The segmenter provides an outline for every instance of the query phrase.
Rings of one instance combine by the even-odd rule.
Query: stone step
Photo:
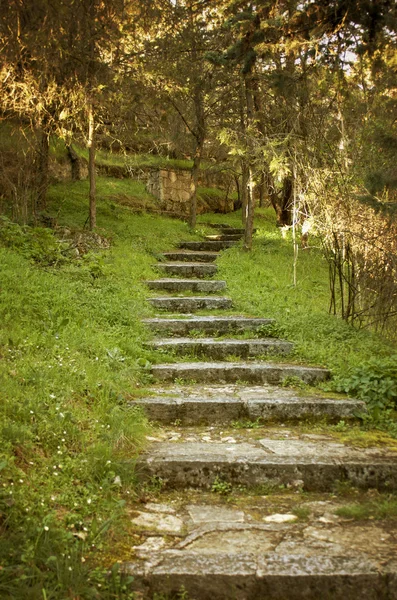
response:
[[[213,276],[217,272],[217,268],[216,264],[195,262],[171,262],[167,263],[158,263],[156,266],[157,269],[170,275],[174,275],[182,277],[195,277],[204,278]]]
[[[134,542],[131,559],[121,568],[134,579],[130,590],[142,593],[143,598],[152,599],[158,594],[162,597],[179,597],[183,588],[189,598],[197,600],[303,600],[374,600],[395,598],[397,540],[393,534],[394,524],[393,520],[351,522],[338,515],[338,510],[348,502],[330,500],[329,495],[301,495],[293,489],[284,493],[282,506],[271,496],[227,496],[227,503],[217,500],[214,493],[190,492],[185,501],[152,501],[135,505],[132,523],[142,537]]]
[[[210,223],[203,223],[200,225],[203,225],[217,229],[224,230],[234,229],[233,228],[233,226],[228,224]]]
[[[226,435],[219,441],[214,433],[202,437],[202,441],[188,441],[182,437],[170,442],[154,442],[149,450],[138,459],[137,470],[142,481],[161,479],[164,488],[173,489],[195,488],[212,489],[218,480],[227,486],[253,488],[260,486],[297,486],[305,491],[331,492],[339,482],[363,489],[374,489],[391,492],[397,490],[397,464],[395,452],[385,447],[352,448],[325,436],[301,436],[297,439],[281,438],[285,433],[281,431],[277,433],[263,427],[264,438],[260,438],[261,430],[255,430],[255,437],[251,432],[234,436]],[[184,436],[192,439],[185,428]]]
[[[211,310],[228,309],[232,308],[232,303],[231,299],[224,297],[203,297],[166,297],[148,298],[149,302],[156,308],[160,310],[165,310],[174,313],[192,313],[199,310]]]
[[[187,279],[165,278],[155,280],[148,280],[144,282],[150,289],[177,292],[189,291],[194,292],[203,292],[207,293],[216,292],[226,289],[226,282],[219,280]]]
[[[205,240],[212,241],[237,241],[241,240],[243,234],[239,233],[222,233],[220,234],[209,235],[205,236]]]
[[[240,340],[230,339],[216,340],[212,338],[199,338],[195,339],[183,337],[185,338],[158,339],[151,341],[150,344],[154,349],[170,351],[177,354],[192,354],[196,356],[204,356],[213,360],[224,360],[229,356],[234,356],[242,358],[246,358],[263,355],[286,354],[290,353],[293,349],[293,344],[286,341],[273,338],[251,339]]]
[[[245,229],[223,224],[223,225],[210,224],[206,224],[214,228],[219,230],[220,232],[228,235],[231,234],[237,234],[244,235],[245,231]],[[257,230],[255,227],[253,231],[254,234]]]
[[[262,362],[258,363],[232,362],[189,362],[172,364],[160,364],[152,366],[152,373],[155,380],[172,382],[178,379],[200,383],[233,383],[242,381],[253,384],[268,383],[279,386],[286,378],[297,378],[311,385],[326,380],[329,376],[329,371],[323,368],[286,364],[279,364]]]
[[[179,261],[196,262],[212,262],[216,260],[219,256],[219,252],[209,252],[199,251],[195,252],[191,251],[177,251],[173,252],[166,252],[162,254],[168,261],[174,261],[181,262]]]
[[[182,249],[190,250],[195,251],[207,251],[218,252],[218,251],[233,247],[238,242],[232,241],[218,241],[215,240],[211,241],[196,241],[198,242],[191,241],[183,242],[178,246]]]
[[[155,388],[152,396],[138,400],[136,404],[143,407],[148,417],[152,420],[165,424],[177,422],[182,426],[190,426],[200,424],[227,424],[236,421],[245,422],[264,421],[291,421],[320,419],[335,422],[354,418],[358,414],[367,412],[364,402],[352,399],[341,399],[313,396],[297,396],[295,392],[287,388],[280,388],[267,385],[256,386],[222,385],[213,386],[173,386],[165,388]]]
[[[167,333],[167,335],[187,335],[192,331],[200,331],[209,334],[216,334],[220,335],[228,333],[239,333],[250,330],[255,330],[262,326],[269,325],[275,321],[272,319],[244,317],[243,316],[197,316],[183,319],[175,318],[154,318],[142,320],[152,330],[161,333]]]
[[[158,597],[171,598],[180,598],[181,589],[190,598],[196,600],[260,600],[356,600],[360,598],[365,600],[394,599],[397,576],[397,568],[393,564],[379,571],[377,560],[367,561],[360,557],[338,556],[296,555],[290,550],[291,554],[280,554],[265,552],[259,555],[242,552],[238,554],[228,553],[228,534],[223,549],[219,548],[213,553],[192,551],[170,550],[159,553],[152,553],[144,564],[131,563],[123,568],[132,578],[131,589],[147,600]],[[368,530],[369,540],[372,533]]]

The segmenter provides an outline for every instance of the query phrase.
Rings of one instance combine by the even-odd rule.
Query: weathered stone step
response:
[[[322,556],[317,548],[319,541],[313,540],[314,550],[302,550],[302,554],[296,554],[291,546],[287,553],[271,553],[267,551],[267,545],[263,542],[264,553],[256,554],[248,552],[230,553],[228,549],[233,532],[223,536],[224,546],[217,546],[215,552],[199,551],[168,550],[161,553],[152,553],[144,564],[132,563],[124,567],[128,574],[133,576],[132,590],[142,593],[145,600],[153,599],[158,594],[177,598],[182,589],[192,600],[303,600],[361,600],[395,599],[396,566],[390,560],[390,565],[380,569],[377,559],[367,560],[361,556],[349,556],[347,547],[347,555],[329,556],[324,552]],[[238,530],[233,537],[243,537]],[[367,534],[371,540],[370,529]]]
[[[212,338],[200,338],[196,339],[188,338],[172,338],[170,339],[160,339],[149,342],[155,350],[165,350],[173,352],[177,354],[193,354],[197,356],[203,356],[215,360],[223,360],[232,355],[243,358],[247,358],[255,356],[273,354],[289,354],[293,349],[293,345],[289,342],[272,338],[252,339],[238,340],[230,339],[216,340]]]
[[[227,503],[217,500],[214,492],[190,491],[184,502],[179,494],[177,502],[160,500],[133,505],[134,515],[131,521],[143,538],[135,541],[130,561],[122,566],[133,578],[132,590],[144,592],[144,598],[152,599],[157,593],[176,598],[183,587],[190,598],[198,600],[268,600],[356,600],[361,597],[366,600],[395,599],[397,541],[393,519],[360,522],[349,520],[338,514],[340,508],[358,499],[355,494],[339,499],[330,499],[328,494],[298,494],[296,487],[284,492],[281,506],[279,495],[228,494]],[[372,499],[370,494],[360,493],[364,504]]]
[[[182,242],[179,246],[180,248],[195,251],[209,251],[218,252],[218,251],[233,247],[237,243],[234,241],[218,241],[214,240],[212,241],[201,241],[193,242],[195,241]]]
[[[192,313],[199,310],[208,310],[229,309],[232,307],[232,303],[231,299],[224,297],[219,297],[215,296],[213,297],[166,297],[148,298],[149,302],[156,308],[160,310],[165,310],[174,313]]]
[[[191,279],[162,278],[157,280],[149,280],[145,281],[146,285],[151,289],[156,290],[160,290],[176,292],[190,291],[195,292],[203,292],[207,293],[220,291],[226,289],[226,282],[219,280],[207,280],[199,279],[197,280]]]
[[[227,232],[229,233],[214,234],[205,236],[205,240],[212,241],[212,240],[217,241],[237,241],[241,240],[243,234],[239,233],[231,233]]]
[[[234,234],[240,234],[241,236],[245,233],[245,229],[243,228],[234,227],[230,225],[222,224],[224,225],[209,224],[205,224],[219,230],[221,233],[229,235],[229,234],[233,235]],[[254,227],[253,231],[254,233],[258,230]]]
[[[212,262],[216,260],[219,256],[219,252],[209,252],[199,251],[195,252],[191,251],[177,251],[173,252],[166,252],[162,254],[168,261],[178,261],[176,262],[185,261],[190,262],[194,261],[201,262]]]
[[[164,487],[172,489],[197,488],[211,489],[217,481],[237,487],[242,486],[251,488],[262,485],[285,486],[298,486],[305,491],[331,492],[338,482],[350,484],[360,488],[392,491],[397,490],[397,464],[395,452],[383,447],[360,448],[356,449],[334,441],[324,440],[296,439],[277,439],[270,437],[249,439],[235,443],[236,439],[226,436],[221,442],[210,439],[208,435],[205,441],[194,441],[158,442],[152,445],[149,451],[138,459],[138,472],[143,481],[161,478]]]
[[[203,278],[212,276],[217,272],[217,268],[216,264],[195,262],[170,262],[168,263],[157,263],[156,268],[170,275],[174,275],[182,277],[196,277]]]
[[[148,417],[152,420],[165,424],[176,422],[184,426],[203,424],[226,424],[235,421],[283,421],[295,421],[309,419],[326,419],[333,422],[355,418],[357,414],[367,412],[364,402],[352,399],[340,399],[312,396],[299,398],[292,390],[265,385],[248,387],[234,385],[218,386],[176,386],[154,390],[155,395],[137,400],[136,404],[143,407]]]
[[[266,383],[277,385],[281,384],[286,378],[296,377],[311,385],[326,380],[329,375],[329,371],[325,369],[316,367],[308,367],[297,365],[268,363],[264,362],[256,363],[234,362],[192,362],[194,363],[161,364],[152,366],[152,373],[156,381],[174,381],[178,379],[207,383],[230,383],[242,381],[253,384]]]
[[[210,223],[202,223],[202,225],[207,225],[205,226],[211,227],[217,229],[224,230],[228,230],[233,229],[233,226],[228,224]]]
[[[274,322],[274,319],[252,318],[240,316],[196,316],[189,318],[182,319],[174,318],[154,318],[142,320],[144,323],[154,331],[161,333],[166,333],[172,335],[187,335],[192,331],[201,331],[208,334],[216,334],[237,333],[250,330],[255,330],[262,326],[268,325]]]

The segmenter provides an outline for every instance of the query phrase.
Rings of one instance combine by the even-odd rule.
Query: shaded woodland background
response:
[[[196,221],[196,188],[205,171],[225,193],[236,192],[246,228],[245,249],[251,250],[254,205],[274,207],[279,226],[291,231],[296,247],[301,235],[305,246],[314,237],[321,241],[330,269],[330,311],[357,325],[370,325],[393,338],[397,311],[397,160],[397,67],[396,38],[397,8],[391,0],[358,0],[251,2],[244,0],[66,0],[57,3],[50,0],[11,0],[0,7],[1,49],[0,92],[1,137],[0,178],[1,211],[14,222],[46,224],[47,190],[51,182],[50,145],[55,145],[74,179],[89,176],[88,220],[91,230],[96,227],[96,152],[105,150],[124,158],[128,174],[132,154],[179,159],[191,169],[193,181],[189,222],[193,229]]]

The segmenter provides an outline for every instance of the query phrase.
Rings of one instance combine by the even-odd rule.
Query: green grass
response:
[[[362,521],[363,520],[378,520],[396,518],[397,516],[397,499],[393,496],[386,497],[382,496],[369,501],[360,502],[343,506],[334,511],[336,515],[350,520]]]
[[[158,255],[184,239],[197,239],[200,232],[206,231],[205,223],[217,222],[240,226],[241,214],[201,216],[196,232],[190,232],[185,223],[145,213],[156,204],[140,182],[98,177],[98,232],[93,236],[84,228],[87,220],[88,183],[58,184],[50,188],[48,213],[56,219],[57,233],[41,228],[18,227],[3,219],[0,223],[0,359],[0,537],[0,596],[9,600],[19,598],[62,600],[66,597],[93,598],[129,598],[116,570],[108,583],[104,578],[105,570],[118,560],[129,558],[131,529],[127,516],[129,499],[138,493],[133,461],[143,447],[150,425],[140,411],[130,409],[129,403],[150,382],[149,365],[164,359],[164,355],[144,346],[150,336],[139,320],[152,314],[143,280],[156,277],[152,267]],[[278,335],[296,343],[295,360],[328,366],[341,381],[350,371],[376,357],[378,361],[392,361],[396,348],[367,331],[358,331],[328,313],[328,289],[327,266],[318,248],[299,255],[296,288],[292,284],[292,247],[275,228],[271,211],[258,211],[253,253],[247,254],[238,247],[225,251],[218,260],[219,278],[226,279],[234,305],[233,313],[276,318],[276,323],[261,334]],[[359,426],[349,436],[341,425],[335,433],[364,446]],[[224,493],[221,481],[214,492]]]
[[[150,428],[142,412],[129,408],[129,403],[150,380],[148,367],[161,356],[143,345],[149,335],[140,322],[141,318],[152,314],[143,280],[153,277],[154,254],[167,249],[182,238],[196,238],[183,222],[134,212],[108,198],[115,182],[99,180],[98,217],[100,240],[111,240],[110,250],[95,246],[96,237],[82,230],[87,212],[87,184],[58,185],[51,188],[49,212],[58,220],[60,241],[50,230],[16,226],[3,219],[0,225],[0,317],[2,324],[0,335],[0,469],[2,483],[0,494],[0,594],[1,598],[64,599],[66,593],[72,597],[96,598],[101,584],[101,598],[117,597],[114,590],[122,585],[116,572],[111,583],[105,583],[103,572],[118,559],[117,545],[128,501],[136,492],[134,461]],[[77,256],[70,245],[73,240],[88,241],[94,246],[86,254]],[[102,553],[111,543],[114,553],[103,560]]]
[[[96,154],[96,163],[100,166],[107,166],[125,168],[127,167],[135,169],[144,168],[158,168],[191,169],[194,161],[182,159],[172,159],[158,155],[148,154],[125,154],[121,153],[117,154],[99,149]],[[78,154],[88,161],[88,150],[78,146],[74,146]]]
[[[367,330],[357,330],[337,317],[328,314],[329,303],[328,266],[319,248],[313,247],[310,252],[300,250],[297,266],[297,286],[293,286],[293,249],[291,241],[283,239],[280,232],[274,227],[274,219],[271,211],[261,211],[256,222],[257,232],[254,237],[253,251],[247,254],[236,246],[224,252],[217,261],[219,278],[228,281],[228,295],[233,299],[234,310],[254,316],[274,318],[277,322],[265,328],[264,334],[283,337],[295,343],[297,357],[307,362],[328,367],[336,374],[346,373],[349,368],[361,364],[374,356],[387,359],[396,353],[395,346]],[[208,219],[234,224],[236,215],[207,215]]]

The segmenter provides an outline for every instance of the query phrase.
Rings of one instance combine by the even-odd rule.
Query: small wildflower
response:
[[[91,504],[92,500],[90,498],[88,499],[87,500],[87,504]]]
[[[49,531],[49,527],[48,526],[44,526],[44,530],[47,531]]]

